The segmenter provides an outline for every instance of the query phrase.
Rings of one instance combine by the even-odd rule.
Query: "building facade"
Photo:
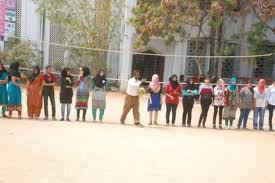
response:
[[[144,78],[150,79],[151,75],[155,73],[159,74],[162,81],[167,82],[171,74],[190,76],[197,73],[197,68],[193,58],[181,56],[178,55],[194,55],[194,49],[195,43],[193,38],[195,38],[195,32],[193,27],[186,27],[187,32],[191,38],[181,41],[176,41],[168,47],[161,38],[151,38],[148,46],[146,50],[135,50],[133,47],[135,36],[135,29],[128,23],[132,15],[131,9],[136,6],[138,0],[126,0],[125,17],[121,22],[121,26],[116,29],[122,34],[120,43],[111,40],[109,47],[110,50],[119,50],[122,52],[108,52],[107,61],[107,68],[108,76],[112,78],[117,78],[121,80],[120,84],[121,90],[125,90],[127,86],[127,81],[131,76],[133,70],[140,70]],[[62,36],[56,27],[53,26],[45,16],[37,13],[35,4],[30,0],[16,0],[16,36],[24,40],[30,40],[36,42],[43,53],[43,64],[46,65],[57,61],[61,64],[66,61],[65,47],[48,44],[51,43],[64,43]],[[266,62],[264,58],[258,58],[255,64],[249,59],[243,59],[235,58],[233,59],[224,59],[220,70],[221,76],[226,78],[233,75],[241,77],[256,77],[275,78],[275,61],[270,62]],[[224,22],[224,32],[228,39],[235,34],[240,33],[240,20],[233,24],[229,19]],[[259,20],[252,14],[247,17],[245,27],[245,31],[249,30],[251,25]],[[203,73],[208,73],[210,65],[209,57],[202,59],[203,65]],[[249,55],[247,45],[235,51],[234,55]],[[202,55],[206,56],[210,55],[210,44],[200,50]],[[271,42],[275,44],[275,35],[271,32],[267,32],[267,39]],[[204,32],[210,33],[210,27],[204,26]],[[147,55],[134,54],[132,52],[143,52]],[[161,54],[167,56],[155,56],[152,54]],[[272,23],[275,25],[275,19]]]

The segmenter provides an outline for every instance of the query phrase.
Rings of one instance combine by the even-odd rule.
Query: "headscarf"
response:
[[[260,93],[264,93],[265,91],[265,80],[264,79],[260,79],[258,83],[258,87],[257,85],[258,91]]]
[[[217,85],[219,89],[224,89],[225,88],[224,83],[225,82],[221,79],[220,78],[217,82]]]
[[[33,67],[33,72],[29,79],[30,82],[33,82],[40,73],[40,70],[39,65],[38,67],[37,65]],[[34,73],[35,70],[39,71],[36,73]]]
[[[229,83],[229,87],[228,85],[230,91],[232,92],[236,92],[237,87],[236,84],[232,84],[237,81],[237,78],[236,77],[232,77]]]
[[[91,73],[89,68],[85,66],[83,68],[82,66],[83,72],[83,77],[89,76]]]
[[[106,82],[106,81],[105,72],[103,76],[99,75],[101,74],[99,73],[103,71],[104,73],[104,70],[100,70],[97,74],[95,78],[94,79],[94,80],[96,86],[101,88],[105,86]]]
[[[191,79],[187,79],[186,82],[186,84],[185,89],[188,90],[195,90],[196,89],[196,85],[193,83],[195,82],[191,83]],[[192,81],[193,81],[193,80],[192,79]]]
[[[159,76],[156,74],[155,73],[152,77],[152,81],[150,82],[149,86],[152,90],[153,92],[158,93],[160,91],[161,87],[161,86],[158,80]]]
[[[62,70],[61,75],[63,77],[68,77],[67,71],[71,69],[67,67],[66,67]]]
[[[19,66],[20,66],[18,62],[14,62],[12,63],[11,63],[9,68],[8,75],[8,80],[11,81],[12,77],[12,76],[19,77],[20,79],[21,75],[19,71]]]
[[[173,89],[175,90],[179,85],[179,84],[178,80],[174,81],[173,78],[176,77],[177,79],[177,75],[175,74],[174,74],[169,78],[169,82]]]
[[[6,71],[4,66],[1,62],[0,65],[2,68],[2,70],[0,72],[0,77],[2,77],[2,74],[6,72]]]

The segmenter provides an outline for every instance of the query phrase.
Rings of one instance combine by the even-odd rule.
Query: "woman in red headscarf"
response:
[[[253,124],[254,130],[257,130],[258,128],[261,130],[265,130],[263,129],[264,121],[264,117],[266,102],[267,96],[267,92],[265,84],[265,80],[264,79],[260,79],[258,83],[257,87],[254,88],[254,111]],[[258,122],[258,118],[259,116],[259,120]]]

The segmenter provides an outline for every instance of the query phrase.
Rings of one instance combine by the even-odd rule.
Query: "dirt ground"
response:
[[[231,183],[236,182],[263,183],[275,183],[274,171],[275,155],[275,133],[267,131],[263,132],[230,130],[211,130],[213,107],[209,110],[208,129],[188,128],[180,128],[182,111],[181,104],[178,109],[177,127],[165,127],[165,105],[163,107],[159,122],[161,125],[157,127],[148,127],[148,114],[146,110],[146,96],[141,97],[141,122],[147,126],[143,128],[137,128],[132,125],[132,113],[130,113],[125,126],[119,125],[119,120],[122,109],[124,95],[116,93],[109,93],[104,123],[43,121],[43,112],[39,121],[26,119],[26,100],[24,96],[24,120],[0,118],[0,183],[89,183],[93,182],[100,183],[180,183],[184,182],[213,183]],[[196,104],[193,113],[193,126],[197,124],[200,111],[200,106]],[[57,97],[57,112],[60,117],[60,105]],[[76,111],[72,109],[71,119],[75,119]],[[91,111],[89,110],[86,118],[91,121]],[[267,111],[265,122],[265,128],[267,128]],[[250,114],[249,127],[251,128],[252,123]]]

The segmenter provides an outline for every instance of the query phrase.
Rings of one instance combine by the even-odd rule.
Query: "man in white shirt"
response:
[[[120,121],[121,121],[121,124],[125,124],[125,121],[128,114],[131,109],[133,109],[134,120],[134,124],[139,127],[143,127],[142,126],[140,123],[139,103],[139,88],[143,81],[140,81],[140,75],[139,71],[134,71],[133,76],[128,82],[127,93],[125,100],[123,111]]]
[[[267,94],[267,103],[269,111],[269,125],[270,131],[273,131],[272,119],[273,117],[273,112],[275,108],[275,78],[273,81],[273,84],[269,86]]]

